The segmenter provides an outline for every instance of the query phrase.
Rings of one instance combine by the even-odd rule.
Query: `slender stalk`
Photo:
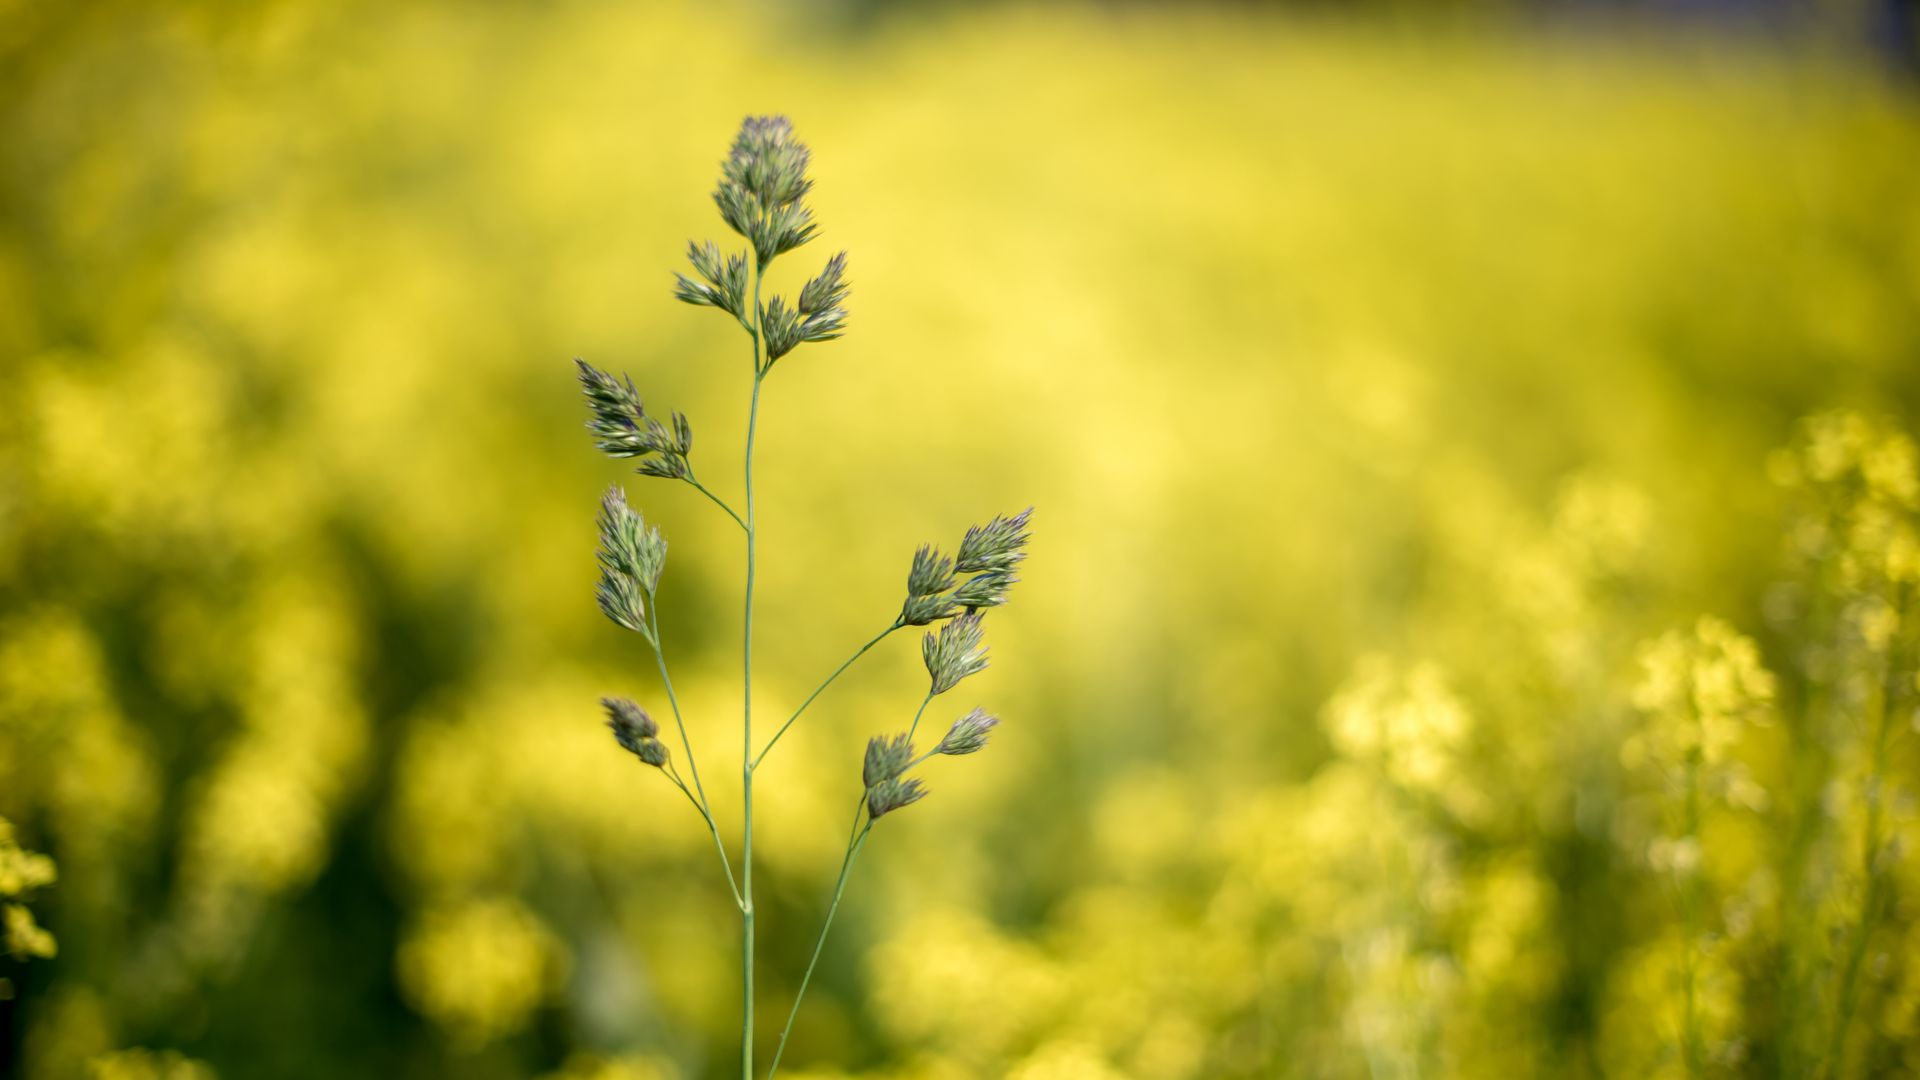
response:
[[[856,805],[853,823],[832,898],[815,945],[778,1043],[766,1079],[773,1080],[812,975],[820,957],[839,904],[843,896],[853,863],[873,826],[872,819],[868,819],[864,828],[860,828],[861,814],[865,807],[864,796]]]
[[[676,785],[687,797],[706,822],[714,839],[725,871],[728,884],[737,906],[743,902],[715,822],[707,808],[703,806],[669,763],[666,773],[670,781]]]
[[[755,326],[752,336],[754,375],[744,458],[746,521],[746,575],[743,629],[743,729],[742,758],[743,802],[742,937],[742,1080],[753,1080],[753,1059],[755,938],[755,915],[753,893],[753,783],[752,688],[753,623],[756,558],[756,508],[753,475],[754,453],[760,392],[764,374],[761,360],[760,295],[765,266],[756,266],[753,309]]]
[[[916,712],[907,735],[910,742],[926,709],[935,695],[930,691],[925,697]]]
[[[731,507],[708,489],[690,474],[685,480],[691,485],[729,515],[743,531],[748,530],[748,525]]]
[[[862,646],[850,657],[836,668],[807,698],[774,735],[754,759],[753,766],[756,770],[761,762],[785,733],[800,717],[818,696],[858,659],[902,625],[897,619],[895,622]]]
[[[692,777],[694,788],[698,793],[698,804],[704,813],[710,812],[710,804],[702,787],[696,761],[684,723],[673,685],[664,660],[657,614],[657,605],[649,594],[647,615],[650,632],[647,637],[656,661],[656,665],[671,707]]]
[[[670,676],[664,660],[657,614],[657,605],[649,595],[648,616],[651,632],[648,637],[683,746],[695,790],[690,792],[674,770],[668,776],[685,791],[709,827],[726,874],[728,884],[737,905],[742,902],[741,894],[701,782],[695,758]]]
[[[856,805],[847,848],[828,910],[772,1060],[766,1080],[772,1080],[811,978],[820,956],[841,899],[854,861],[874,823],[871,817],[867,817],[865,827],[861,828],[861,817],[866,808],[866,797],[864,793]],[[924,698],[917,710],[908,734],[909,741],[923,714],[935,695],[930,691]],[[930,751],[914,759],[900,770],[903,775],[938,752]]]

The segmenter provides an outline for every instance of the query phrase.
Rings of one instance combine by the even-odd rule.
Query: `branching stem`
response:
[[[650,633],[645,635],[652,649],[665,692],[667,696],[683,746],[695,790],[698,794],[698,804],[704,814],[710,815],[710,804],[704,792],[699,773],[673,685],[666,665],[660,639],[657,609],[653,596],[649,594],[647,615]]]
[[[926,709],[936,695],[930,690],[923,700],[916,712],[907,734],[910,742],[917,729]]]
[[[668,772],[671,778],[686,793],[709,827],[726,874],[728,884],[737,905],[743,902],[741,894],[700,779],[696,761],[661,646],[656,601],[649,594],[648,607],[649,633],[645,635],[655,656],[658,669],[683,746],[694,788],[690,792],[675,770]]]
[[[785,733],[800,717],[818,696],[858,659],[903,625],[898,620],[859,648],[852,656],[842,663],[814,690],[785,723],[781,726],[753,760],[752,767],[757,769],[761,762]]]
[[[866,805],[864,795],[857,803],[848,842],[831,901],[807,967],[797,991],[765,1080],[773,1080],[806,991],[821,954],[848,880],[852,866],[874,824],[870,817],[861,828],[861,818]]]
[[[715,842],[726,876],[728,885],[737,906],[742,905],[742,899],[728,858],[716,824],[709,811],[698,800],[669,763],[667,774],[669,778],[688,798],[707,824]]]
[[[686,479],[688,483],[728,514],[743,531],[750,531],[747,524],[729,505],[708,489],[690,474]]]

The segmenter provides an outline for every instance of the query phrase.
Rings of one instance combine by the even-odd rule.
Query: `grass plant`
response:
[[[774,1077],[858,855],[879,820],[922,799],[928,791],[914,771],[933,757],[968,755],[983,748],[999,719],[976,707],[959,717],[929,751],[916,752],[915,734],[932,702],[987,666],[984,614],[1005,604],[1026,553],[1031,509],[967,529],[952,557],[927,544],[911,557],[904,602],[890,623],[831,672],[762,744],[756,744],[753,707],[755,586],[759,553],[754,463],[763,387],[780,362],[802,345],[833,341],[846,330],[847,254],[835,254],[793,299],[763,296],[763,281],[772,262],[813,240],[818,230],[808,203],[810,153],[784,117],[748,117],[724,160],[714,200],[725,223],[747,243],[743,251],[724,253],[714,241],[688,244],[693,277],[676,273],[675,298],[729,315],[749,338],[752,376],[740,511],[700,481],[692,465],[693,427],[684,414],[649,415],[631,379],[576,361],[597,448],[614,458],[632,460],[639,475],[689,484],[739,525],[744,541],[741,750],[741,829],[737,872],[706,791],[662,647],[657,593],[668,543],[616,485],[605,494],[599,514],[599,607],[614,624],[642,636],[651,650],[686,765],[684,778],[651,713],[628,697],[607,697],[601,702],[617,744],[682,791],[709,831],[740,918],[740,1076],[752,1080],[755,1073],[755,975],[754,802],[756,773],[781,739],[830,685],[862,656],[900,629],[927,627],[921,650],[930,684],[905,733],[871,738],[865,751],[862,785],[837,880],[809,961],[765,1076]]]

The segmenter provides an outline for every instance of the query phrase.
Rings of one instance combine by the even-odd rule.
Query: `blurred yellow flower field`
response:
[[[36,1080],[367,1076],[640,1080],[736,1075],[738,932],[703,823],[606,737],[596,698],[659,699],[652,658],[594,610],[594,509],[610,474],[585,435],[572,357],[620,372],[701,430],[702,480],[734,492],[751,369],[723,322],[671,299],[685,242],[719,235],[707,190],[742,115],[786,112],[815,152],[816,263],[844,246],[854,287],[846,340],[786,359],[762,406],[757,697],[777,714],[894,616],[913,547],[1033,503],[1034,551],[977,693],[1003,719],[990,754],[929,774],[930,797],[868,845],[783,1059],[797,1079],[1895,1075],[1920,1072],[1920,470],[1920,102],[1859,59],[1700,34],[1610,35],[1513,22],[1306,18],[1254,7],[953,6],[839,22],[822,6],[560,3],[0,5],[0,1074]],[[762,1012],[770,1051],[832,887],[864,738],[912,716],[921,657],[902,633],[850,671],[784,740],[758,788]],[[629,477],[628,492],[672,542],[659,608],[695,745],[738,751],[739,546],[735,525],[690,490]],[[737,806],[738,773],[712,769],[716,805]]]

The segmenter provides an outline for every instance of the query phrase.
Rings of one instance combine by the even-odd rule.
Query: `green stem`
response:
[[[746,522],[726,503],[708,489],[690,474],[685,478],[687,482],[730,516],[744,531],[749,530]]]
[[[695,791],[688,791],[675,772],[670,774],[686,793],[709,827],[726,873],[728,883],[737,905],[741,902],[741,894],[701,782],[695,758],[670,676],[664,658],[657,615],[657,605],[650,593],[647,611],[651,633],[647,635],[685,752]],[[699,798],[693,797],[696,790]]]
[[[657,615],[657,604],[649,593],[647,611],[650,633],[646,635],[656,659],[656,663],[675,721],[682,742],[695,788],[699,795],[698,804],[704,813],[710,813],[710,804],[704,792],[694,756],[673,685],[664,660]]]
[[[930,691],[918,708],[907,735],[910,742],[926,709],[935,695]]]
[[[744,458],[746,517],[746,576],[743,629],[743,726],[742,759],[743,803],[742,936],[742,1080],[753,1079],[755,916],[753,892],[753,742],[751,718],[753,623],[757,531],[753,470],[758,408],[764,371],[761,364],[760,297],[764,266],[759,266],[755,271],[753,352],[754,376]]]
[[[853,825],[832,898],[811,956],[798,989],[773,1057],[766,1080],[773,1080],[812,975],[818,962],[842,897],[854,862],[860,849],[873,826],[872,820],[868,819],[865,828],[860,828],[860,816],[865,807],[864,796],[856,806]]]
[[[752,762],[756,770],[761,762],[785,733],[800,717],[817,697],[859,658],[902,625],[898,620],[862,646],[827,677],[807,698],[762,749]]]
[[[670,763],[666,771],[669,778],[687,797],[708,825],[715,842],[726,874],[728,884],[737,906],[743,902],[715,822],[710,813],[700,802],[672,768]]]

